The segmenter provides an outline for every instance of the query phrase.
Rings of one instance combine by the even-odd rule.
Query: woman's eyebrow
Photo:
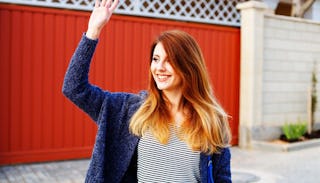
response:
[[[161,57],[157,54],[153,54],[153,57],[157,57],[159,58]]]

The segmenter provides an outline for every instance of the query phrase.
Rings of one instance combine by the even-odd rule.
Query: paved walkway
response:
[[[0,183],[80,183],[84,182],[86,171],[90,160],[85,160],[64,161],[45,163],[28,164],[9,166],[4,166],[0,167]]]
[[[231,152],[232,150],[232,174],[234,183],[314,183],[319,182],[320,172],[320,147],[315,147],[292,152],[273,152],[253,150],[244,150],[237,147],[232,147]],[[0,183],[83,183],[89,161],[88,159],[82,160],[66,161],[46,163],[28,164],[9,166],[4,166],[0,167]]]
[[[308,148],[300,150],[289,152],[275,152],[255,150],[244,150],[237,148],[232,148],[232,161],[233,183],[248,183],[252,182],[263,183],[316,183],[320,182],[320,147],[318,146],[316,147]]]

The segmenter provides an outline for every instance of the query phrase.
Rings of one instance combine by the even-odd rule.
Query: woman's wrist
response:
[[[96,29],[92,29],[88,28],[86,33],[86,37],[90,39],[94,40],[98,39],[100,34],[100,30]]]

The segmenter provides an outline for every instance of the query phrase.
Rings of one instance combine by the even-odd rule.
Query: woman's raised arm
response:
[[[96,0],[96,3],[89,20],[86,36],[83,36],[80,42],[71,59],[69,66],[65,75],[63,86],[62,90],[63,94],[84,111],[89,114],[91,118],[95,121],[97,121],[100,109],[104,100],[107,96],[112,94],[106,92],[102,90],[98,87],[94,86],[89,83],[88,74],[90,65],[97,43],[97,39],[99,36],[101,31],[106,24],[109,20],[113,12],[117,5],[119,0],[111,1],[113,0],[102,0],[100,4],[100,0]]]

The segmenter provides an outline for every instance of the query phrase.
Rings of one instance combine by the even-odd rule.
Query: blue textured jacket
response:
[[[143,102],[146,96],[146,91],[139,94],[120,93],[114,93],[102,90],[98,87],[89,84],[88,79],[88,74],[91,61],[98,41],[88,39],[84,34],[71,60],[65,76],[63,87],[63,94],[91,117],[96,123],[98,127],[96,138],[91,160],[86,178],[86,182],[93,183],[103,183],[136,182],[137,163],[136,152],[137,145],[140,138],[129,133],[129,121],[131,117]],[[218,154],[212,155],[213,167],[213,175],[216,183],[231,182],[230,163],[230,153],[229,148],[225,148]],[[206,154],[201,154],[200,158],[200,168],[201,182],[207,183],[207,170],[208,160]]]

